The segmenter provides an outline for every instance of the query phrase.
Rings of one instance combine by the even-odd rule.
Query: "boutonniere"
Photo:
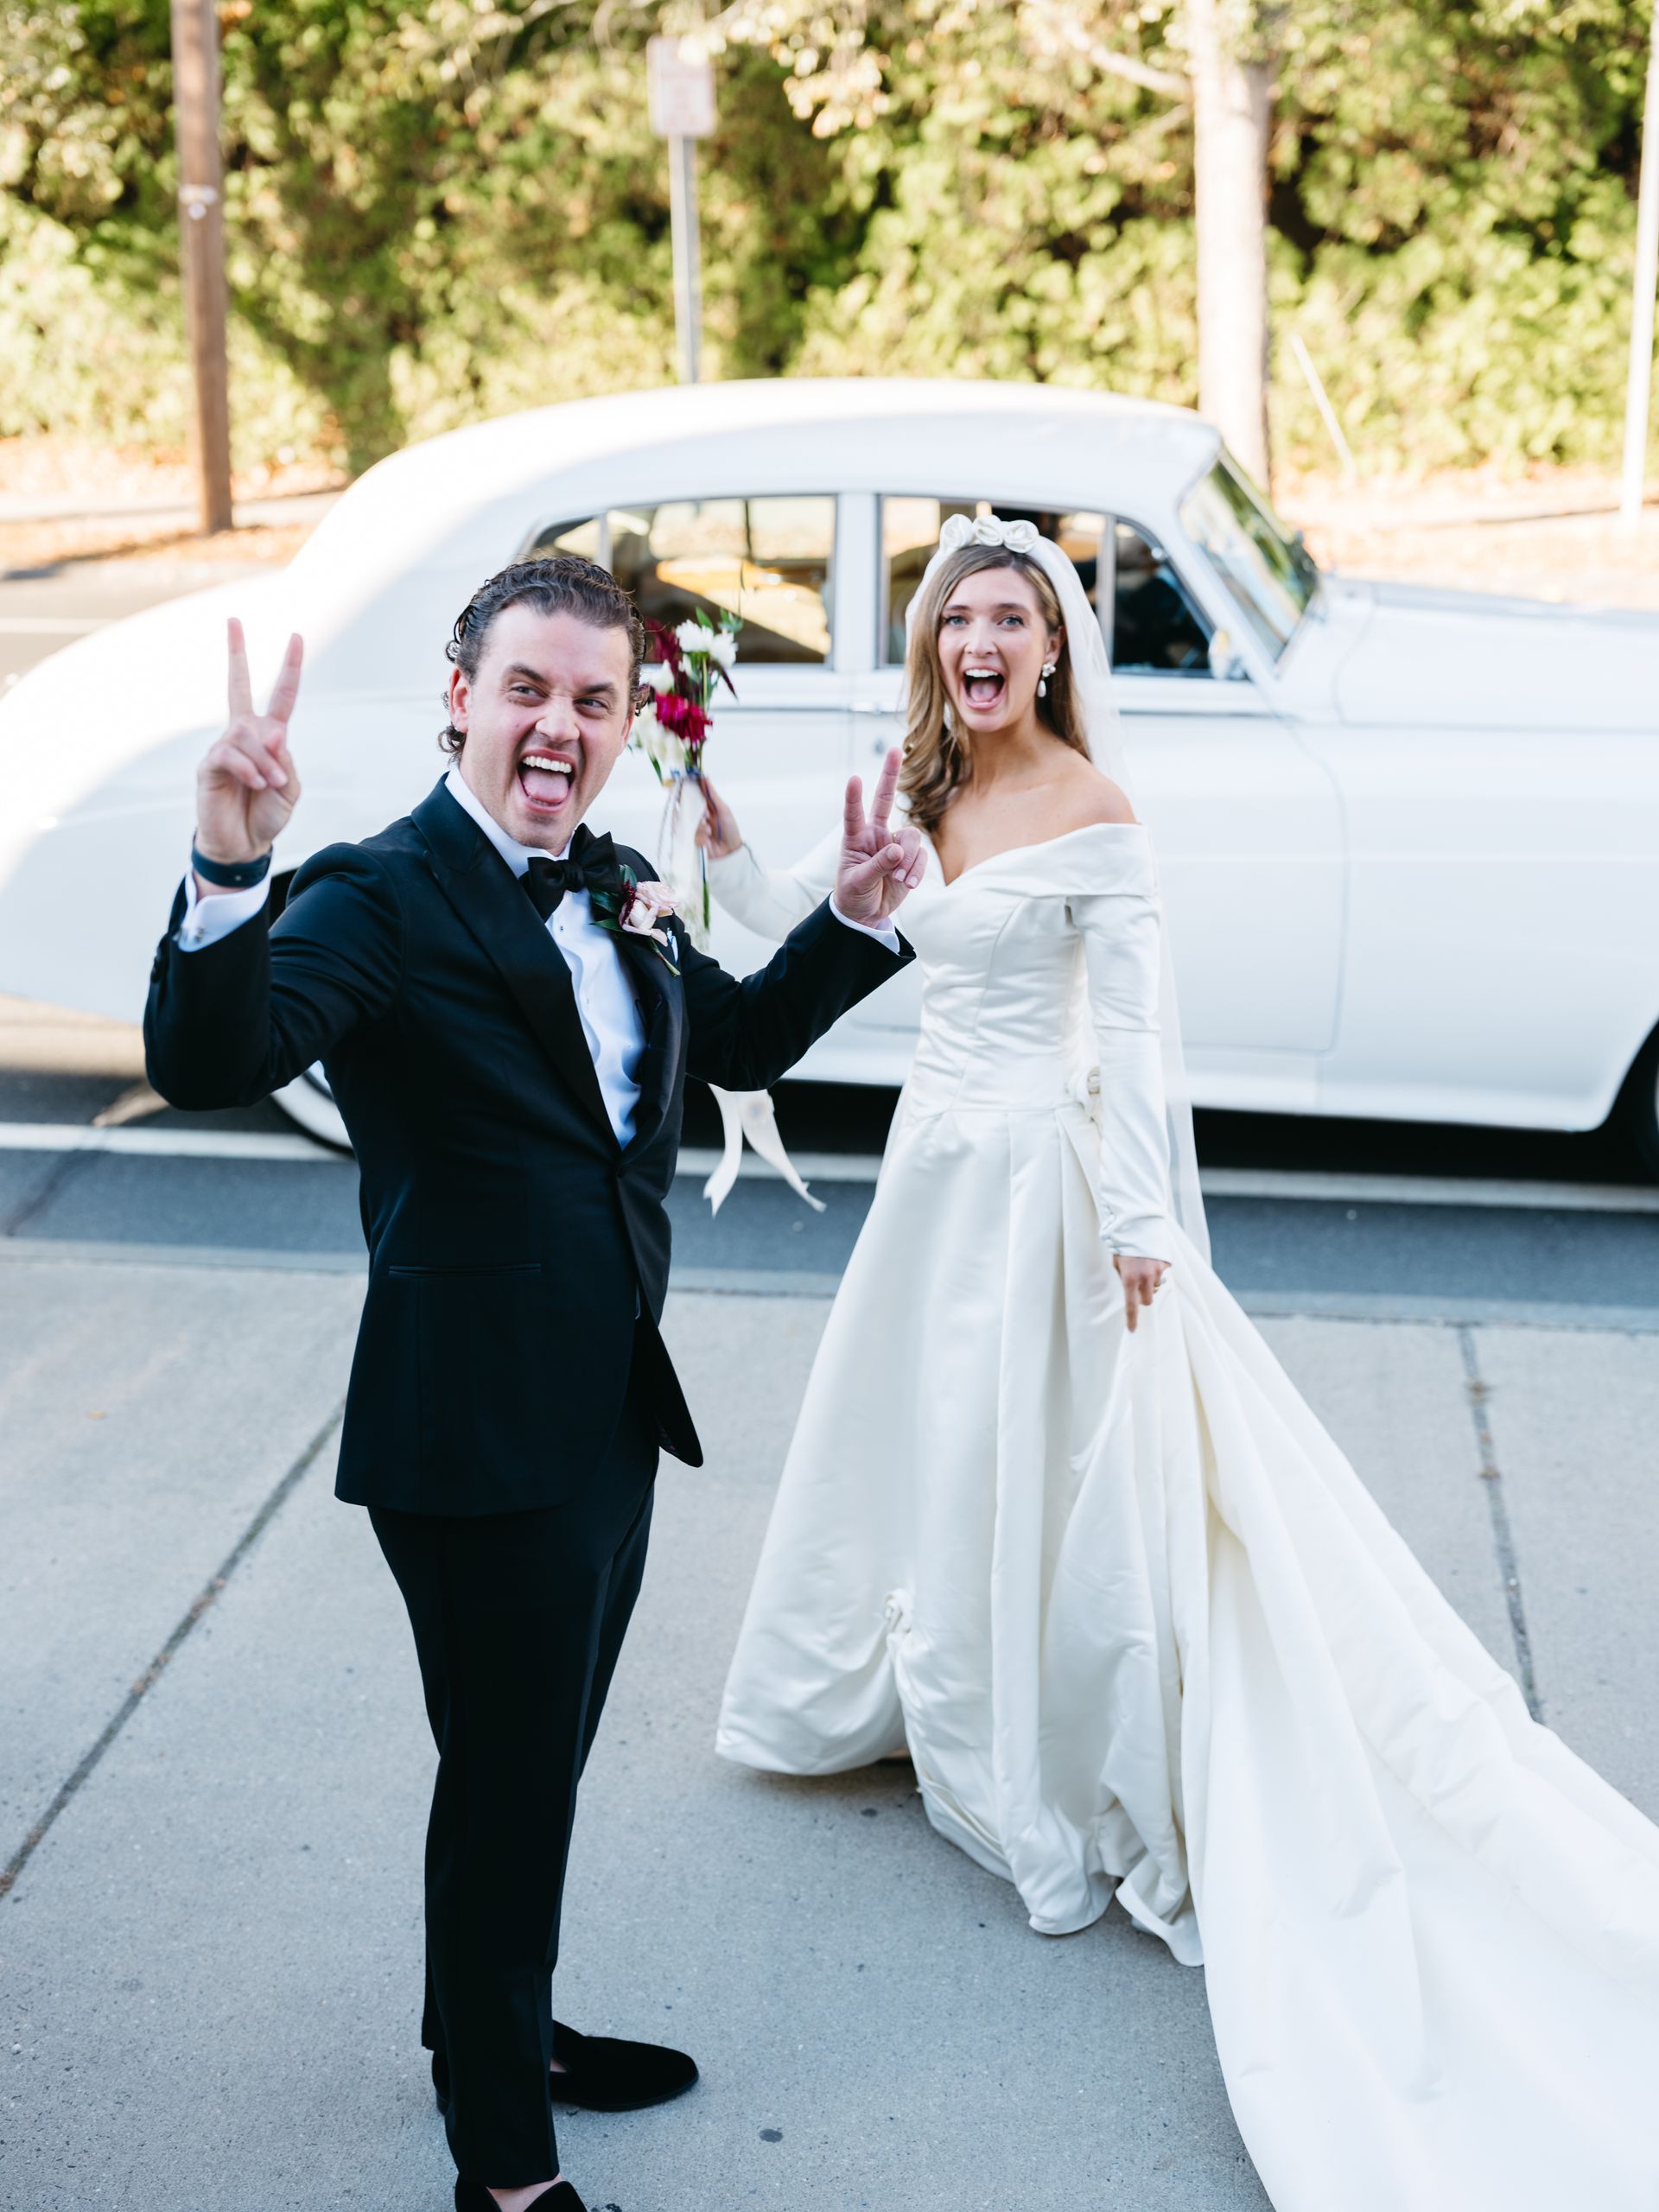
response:
[[[677,976],[680,972],[671,955],[673,938],[661,923],[676,912],[674,897],[666,886],[656,881],[639,882],[628,867],[619,867],[616,887],[589,890],[590,910],[600,925],[620,936],[650,939],[664,965]]]

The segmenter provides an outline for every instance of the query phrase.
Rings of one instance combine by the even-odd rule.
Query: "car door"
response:
[[[742,619],[731,693],[718,692],[705,762],[713,782],[729,795],[754,850],[779,864],[797,857],[838,820],[851,750],[847,673],[837,663],[835,607],[841,591],[836,498],[829,494],[768,493],[621,503],[596,516],[550,522],[535,533],[524,557],[573,551],[602,562],[632,594],[644,617],[671,628],[694,616],[733,612]],[[654,859],[660,857],[667,795],[644,755],[632,748],[617,766],[599,810],[603,825]],[[712,950],[727,966],[741,974],[764,963],[773,950],[716,907],[712,912]]]
[[[1343,872],[1341,820],[1333,782],[1249,677],[1213,674],[1210,650],[1217,626],[1196,588],[1177,571],[1150,529],[1102,513],[998,502],[999,515],[1028,519],[1069,553],[1095,606],[1106,607],[1128,766],[1138,804],[1157,842],[1195,1096],[1208,1103],[1290,1109],[1313,1105],[1318,1058],[1334,1040],[1342,951]],[[988,501],[896,493],[881,499],[871,531],[879,551],[874,647],[853,692],[855,765],[868,766],[898,738],[906,611],[947,516],[990,511]],[[866,1004],[866,1020],[914,1028],[920,984],[912,973]]]
[[[1203,583],[1183,572],[1149,526],[1116,517],[1102,538],[1096,603],[1111,608],[1109,651],[1130,777],[1157,845],[1194,1095],[1206,1103],[1288,1111],[1313,1105],[1319,1058],[1335,1044],[1343,957],[1344,841],[1335,780],[1258,686],[1216,624]]]

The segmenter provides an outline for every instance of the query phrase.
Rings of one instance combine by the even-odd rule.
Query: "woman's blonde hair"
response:
[[[924,588],[910,624],[906,664],[906,722],[899,787],[913,823],[931,834],[971,769],[969,746],[951,720],[937,642],[944,610],[966,575],[998,567],[1012,569],[1029,580],[1050,632],[1063,629],[1061,609],[1052,580],[1036,562],[1007,547],[969,544],[943,561]],[[1037,715],[1060,741],[1088,759],[1090,751],[1071,678],[1069,643],[1064,640],[1045,696],[1037,701]]]

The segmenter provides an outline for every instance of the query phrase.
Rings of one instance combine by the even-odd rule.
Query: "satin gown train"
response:
[[[828,1322],[784,1474],[719,1718],[719,1751],[753,1767],[805,1775],[852,1769],[907,1745],[933,1826],[1017,1888],[1035,1929],[1065,1934],[1119,1904],[1185,1963],[1203,1964],[1222,2068],[1241,2133],[1278,2212],[1650,2212],[1659,2207],[1659,1832],[1528,1714],[1516,1688],[1440,1596],[1197,1249],[1166,1219],[1157,1036],[1159,902],[1144,830],[1096,826],[990,860],[944,886],[935,868],[905,912],[923,967],[923,1027],[868,1217]],[[715,895],[757,929],[779,934],[817,896],[825,860],[769,877],[746,851],[714,866]],[[1173,1258],[1170,1281],[1131,1338],[1111,1251]],[[874,1405],[884,1448],[866,1448]]]

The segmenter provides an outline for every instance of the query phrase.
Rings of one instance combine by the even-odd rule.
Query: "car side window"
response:
[[[834,495],[782,495],[683,500],[608,510],[604,515],[550,524],[537,532],[523,558],[577,551],[604,564],[633,597],[643,618],[670,629],[697,615],[713,622],[723,610],[740,615],[739,663],[824,664],[830,652],[830,611],[836,504]]]
[[[886,497],[881,503],[882,658],[885,665],[902,665],[906,653],[906,615],[945,520],[953,515],[996,514],[1001,520],[1030,520],[1042,536],[1057,541],[1075,563],[1091,604],[1097,604],[1096,596],[1105,517],[1090,512],[1028,508],[982,499],[906,496]]]
[[[1111,661],[1116,672],[1210,677],[1210,631],[1161,548],[1135,526],[1118,520],[1113,531],[1111,544]]]

